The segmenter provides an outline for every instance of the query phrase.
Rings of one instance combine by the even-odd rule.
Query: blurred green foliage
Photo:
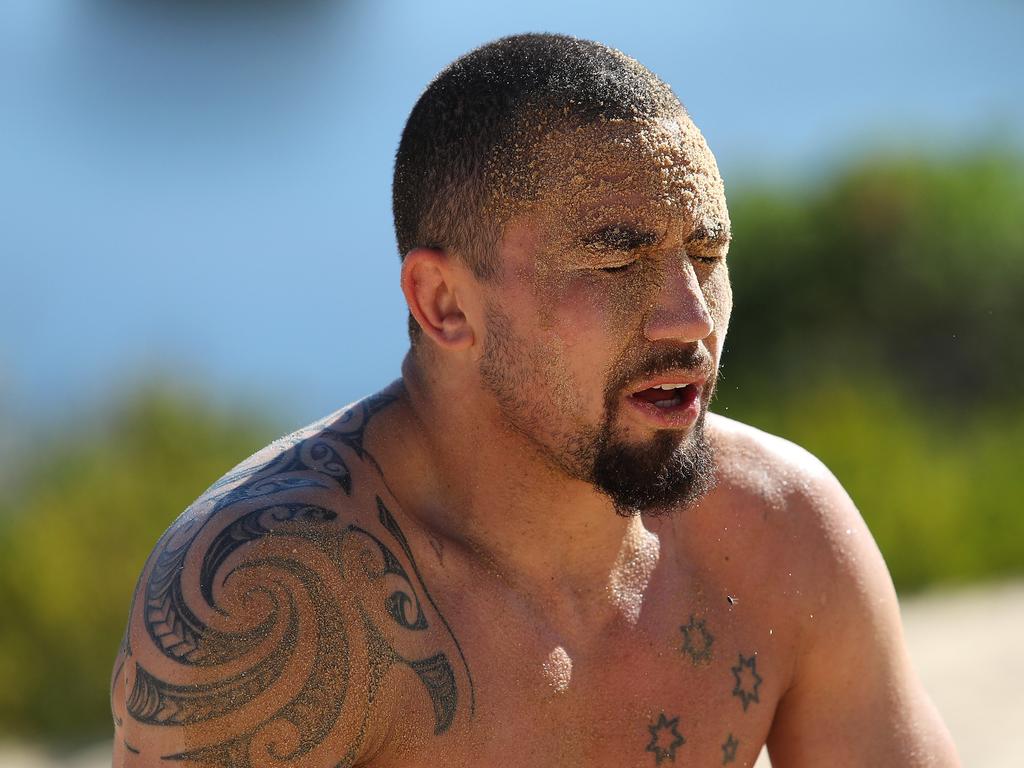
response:
[[[885,158],[860,162],[812,187],[747,189],[731,195],[735,240],[730,256],[736,303],[716,409],[800,443],[822,458],[844,483],[870,523],[900,589],[1024,573],[1024,515],[1020,515],[1024,417],[1024,161],[1013,154],[990,153],[945,160]],[[107,684],[135,579],[151,546],[174,517],[214,479],[271,438],[275,430],[252,414],[224,412],[202,398],[151,385],[118,402],[94,424],[72,427],[38,440],[15,484],[0,499],[0,708],[0,735],[80,741],[109,734]]]
[[[1016,154],[991,151],[942,160],[883,156],[867,159],[814,186],[784,191],[776,187],[749,188],[731,199],[734,239],[729,255],[735,301],[716,407],[730,416],[793,440],[819,457],[843,482],[874,532],[900,591],[1024,572],[1024,497],[1021,470],[1024,466],[1024,160]]]
[[[729,255],[735,303],[716,407],[731,416],[793,440],[819,456],[846,486],[876,536],[897,585],[903,591],[935,584],[1024,573],[1024,496],[1021,470],[1024,465],[1024,159],[1011,153],[991,151],[942,160],[906,157],[868,158],[814,187],[784,191],[774,188],[749,189],[731,200],[735,239]]]
[[[766,369],[798,389],[826,367],[856,378],[864,369],[877,368],[895,385],[934,405],[975,410],[995,402],[1019,402],[1024,372],[1024,160],[1010,153],[990,152],[941,161],[885,156],[865,161],[814,188],[780,193],[778,188],[752,189],[730,199],[735,238],[730,257],[736,303],[726,358],[726,366],[746,376],[760,377]]]
[[[765,397],[730,398],[742,402],[725,413],[796,442],[823,460],[853,497],[882,550],[896,586],[903,594],[922,587],[1024,575],[1024,482],[1021,471],[1024,448],[1024,414],[1020,405],[997,418],[951,410],[944,413],[894,389],[889,379],[859,375],[816,380],[806,389]],[[753,389],[762,393],[772,390],[772,385]]]
[[[735,301],[717,407],[733,417],[799,442],[828,465],[846,486],[878,540],[898,588],[905,590],[1024,572],[1024,525],[1021,469],[1024,465],[1024,159],[1009,153],[988,152],[941,161],[902,157],[871,158],[816,186],[784,192],[772,187],[747,189],[731,203],[735,239],[729,255]]]
[[[109,734],[112,724],[107,699],[110,671],[125,624],[132,589],[150,549],[167,526],[212,481],[274,437],[267,424],[246,414],[219,412],[200,397],[153,383],[124,399],[97,422],[60,430],[39,441],[16,488],[6,489],[0,502],[0,603],[3,607],[0,645],[0,737],[41,738],[76,744]]]

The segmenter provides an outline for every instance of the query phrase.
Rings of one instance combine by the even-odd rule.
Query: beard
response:
[[[666,514],[691,505],[713,488],[715,477],[714,451],[703,430],[704,416],[703,411],[687,439],[680,443],[678,435],[667,431],[660,431],[647,443],[641,445],[629,444],[610,437],[599,444],[588,479],[593,486],[610,498],[617,513],[626,517],[643,513],[651,516]]]
[[[605,384],[603,417],[597,426],[577,425],[575,429],[562,427],[578,398],[571,386],[558,393],[557,386],[568,378],[555,362],[556,355],[525,344],[513,333],[509,319],[492,307],[487,308],[488,334],[479,369],[482,382],[495,398],[506,424],[534,445],[544,459],[569,477],[587,482],[610,499],[617,513],[624,516],[667,514],[696,502],[715,485],[714,451],[704,432],[705,414],[715,384],[710,357],[696,345],[651,353],[639,360],[615,366],[621,373]],[[614,418],[623,388],[632,380],[680,369],[707,374],[706,394],[699,417],[688,434],[659,429],[650,440],[642,443],[629,442],[615,429]],[[542,398],[529,399],[530,393],[541,393]]]

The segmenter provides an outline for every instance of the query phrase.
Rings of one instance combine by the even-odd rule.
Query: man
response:
[[[708,146],[669,88],[633,59],[595,43],[548,34],[498,40],[456,61],[427,88],[409,118],[395,162],[394,207],[412,341],[401,381],[261,451],[212,486],[163,536],[143,570],[113,678],[116,765],[257,766],[567,766],[752,765],[766,740],[775,766],[957,766],[954,747],[906,660],[895,595],[882,559],[851,501],[822,464],[792,444],[708,412],[732,303],[726,259],[730,226],[721,179]]]

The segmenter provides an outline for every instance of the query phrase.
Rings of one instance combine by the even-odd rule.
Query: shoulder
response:
[[[797,444],[744,423],[715,414],[708,414],[706,431],[715,449],[716,459],[724,481],[748,488],[752,491],[770,495],[781,492],[790,482],[799,481],[802,486],[808,482],[826,482],[832,475],[819,459]]]
[[[895,593],[881,553],[853,500],[825,464],[805,449],[789,441],[741,423],[715,415],[708,423],[708,436],[715,448],[718,471],[717,503],[736,510],[734,515],[747,523],[768,563],[786,562],[786,576],[803,583],[801,612],[809,638],[872,615],[887,626],[898,621]]]
[[[355,764],[382,748],[390,700],[374,690],[399,661],[436,656],[445,638],[416,630],[425,609],[402,531],[386,500],[386,490],[363,443],[365,426],[385,401],[370,398],[271,444],[216,482],[174,522],[157,543],[140,576],[112,683],[116,765],[149,765],[158,756],[190,765],[298,764],[302,762]],[[436,671],[437,687],[454,683],[455,672],[450,668]]]
[[[707,428],[719,463],[718,507],[748,529],[747,550],[761,552],[754,590],[770,604],[776,621],[788,616],[796,636],[794,660],[784,692],[778,704],[768,743],[773,762],[789,765],[958,765],[956,754],[946,730],[913,671],[904,645],[897,597],[884,560],[856,506],[836,478],[816,457],[793,443],[731,420],[714,416]]]
[[[708,430],[718,456],[721,498],[746,510],[744,519],[754,532],[747,542],[764,553],[758,584],[777,617],[790,617],[796,638],[794,661],[784,693],[778,705],[768,744],[773,760],[790,765],[956,765],[955,751],[941,722],[913,672],[904,645],[897,598],[883,558],[854,503],[830,471],[817,458],[795,444],[738,422],[715,416]],[[768,593],[786,596],[773,600]]]
[[[860,516],[841,484],[821,460],[799,445],[746,424],[717,415],[709,415],[707,433],[715,451],[718,486],[727,494],[761,506],[766,518],[777,512],[781,522],[790,525],[823,527],[860,520]]]
[[[346,406],[323,418],[274,441],[242,462],[216,481],[187,512],[207,502],[219,500],[232,493],[243,494],[250,492],[260,481],[304,472],[316,475],[303,484],[296,479],[294,488],[315,487],[313,482],[328,483],[350,496],[352,489],[352,462],[365,462],[367,456],[364,444],[368,425],[375,415],[395,401],[395,397],[386,390]]]

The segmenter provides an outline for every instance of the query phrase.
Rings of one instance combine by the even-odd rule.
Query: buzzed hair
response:
[[[417,247],[437,248],[458,254],[481,280],[496,274],[494,250],[504,224],[500,212],[489,206],[498,184],[507,190],[510,180],[519,174],[541,134],[536,125],[590,124],[602,119],[634,120],[665,115],[682,107],[672,90],[640,63],[622,53],[597,42],[552,34],[521,34],[500,39],[467,53],[445,68],[425,89],[408,118],[396,156],[393,184],[393,214],[400,257]]]

